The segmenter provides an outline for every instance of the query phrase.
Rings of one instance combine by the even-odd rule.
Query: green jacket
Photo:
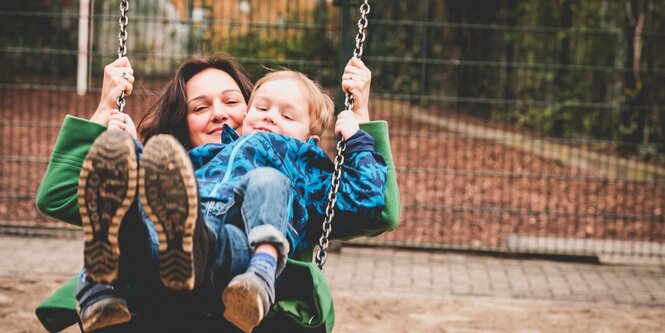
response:
[[[36,200],[37,207],[43,214],[74,225],[82,225],[77,202],[78,190],[78,181],[83,162],[91,146],[98,135],[105,131],[106,127],[87,120],[67,115],[64,121],[52,153],[48,167],[37,193]],[[269,318],[290,318],[302,327],[331,332],[334,324],[334,310],[330,290],[323,274],[311,261],[311,250],[288,259],[284,280],[297,282],[285,292],[280,292],[281,296],[271,310]],[[344,234],[335,233],[334,224],[331,238],[340,239],[347,239],[364,236],[374,236],[397,228],[400,212],[400,204],[394,164],[390,148],[387,123],[383,121],[373,121],[359,126],[374,137],[377,151],[383,155],[388,167],[387,183],[385,197],[385,207],[380,217]],[[75,312],[76,303],[72,293],[77,279],[73,278],[39,306],[36,310],[37,316],[48,331],[59,331],[77,322],[78,317]]]

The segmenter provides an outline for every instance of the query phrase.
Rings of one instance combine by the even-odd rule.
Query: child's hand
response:
[[[117,130],[124,131],[134,139],[137,140],[137,131],[135,125],[132,120],[130,116],[124,113],[120,113],[117,109],[112,110],[109,118],[108,129],[109,131],[113,130]]]
[[[335,133],[340,136],[342,136],[346,140],[353,136],[359,129],[359,124],[356,115],[352,111],[346,110],[338,114],[336,123],[335,128]]]
[[[125,56],[116,60],[104,68],[104,76],[102,86],[100,102],[96,110],[90,120],[99,123],[107,127],[109,123],[111,111],[117,108],[116,99],[120,96],[121,92],[125,91],[125,96],[129,96],[132,92],[135,79],[133,75],[133,70],[129,61]]]
[[[361,123],[370,121],[368,108],[371,80],[371,72],[359,58],[352,57],[346,65],[342,79],[342,88],[344,92],[350,92],[354,97],[354,101],[353,112],[356,116],[359,122]]]

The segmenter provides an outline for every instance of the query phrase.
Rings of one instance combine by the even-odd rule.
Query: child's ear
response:
[[[308,138],[311,139],[313,139],[316,143],[318,145],[320,141],[320,137],[317,135],[312,135]]]

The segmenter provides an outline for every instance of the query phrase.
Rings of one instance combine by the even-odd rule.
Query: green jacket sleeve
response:
[[[36,195],[36,201],[37,209],[45,215],[75,225],[81,225],[77,201],[78,193],[78,181],[83,162],[91,146],[98,135],[105,131],[106,127],[94,122],[68,115],[64,121],[57,139],[45,174]]]
[[[387,174],[385,196],[385,205],[379,217],[366,222],[359,226],[354,230],[350,230],[336,231],[335,227],[332,228],[331,238],[336,239],[349,239],[364,236],[375,236],[385,232],[394,230],[398,226],[400,214],[400,201],[395,168],[392,156],[389,137],[388,126],[386,121],[373,121],[360,124],[360,128],[372,136],[375,140],[375,149],[383,156],[387,166]]]

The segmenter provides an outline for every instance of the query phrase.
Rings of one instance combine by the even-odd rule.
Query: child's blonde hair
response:
[[[270,72],[257,81],[253,90],[256,91],[264,84],[271,81],[282,80],[291,80],[300,84],[303,89],[303,93],[308,102],[308,113],[310,118],[309,133],[311,135],[321,136],[326,129],[332,124],[334,116],[334,104],[330,97],[323,91],[320,85],[312,80],[302,73],[289,70],[279,70],[281,71]],[[253,102],[255,94],[253,92],[250,97],[248,105],[251,106]]]

